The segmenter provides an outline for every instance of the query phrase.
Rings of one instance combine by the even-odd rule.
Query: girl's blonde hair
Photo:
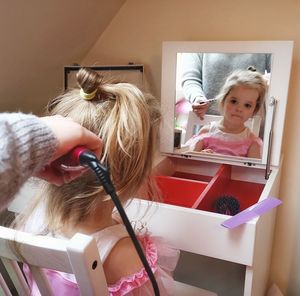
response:
[[[141,187],[144,182],[148,180],[151,172],[161,116],[158,100],[149,94],[144,93],[135,86],[128,83],[106,83],[98,73],[88,68],[81,68],[77,74],[77,79],[80,89],[74,89],[59,96],[50,102],[47,107],[48,114],[53,115],[57,114],[71,118],[100,137],[104,142],[103,153],[101,160],[109,169],[112,181],[122,202],[124,202]],[[44,200],[46,204],[46,224],[47,231],[56,231],[66,223],[70,225],[75,225],[89,216],[93,209],[101,203],[104,207],[106,203],[104,201],[109,199],[102,187],[97,181],[93,173],[88,171],[77,179],[60,187],[47,183],[39,198]]]
[[[255,69],[249,67],[248,70],[236,70],[231,73],[227,78],[217,97],[219,104],[220,111],[223,111],[225,101],[226,97],[233,88],[239,86],[246,86],[257,90],[259,94],[253,114],[254,116],[260,109],[264,103],[265,97],[267,90],[267,81],[263,77],[261,73],[255,71]]]

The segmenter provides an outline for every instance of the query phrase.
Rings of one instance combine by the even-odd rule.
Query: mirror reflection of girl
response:
[[[247,70],[236,70],[228,77],[217,98],[219,102],[219,106],[223,116],[221,120],[217,122],[216,121],[202,127],[197,136],[193,139],[191,147],[195,151],[201,151],[209,153],[216,153],[228,155],[256,158],[261,158],[262,140],[253,133],[245,124],[248,119],[253,117],[260,109],[264,102],[264,99],[267,88],[267,83],[261,74],[253,69]]]
[[[80,87],[70,91],[58,97],[51,102],[48,109],[51,115],[58,114],[65,117],[70,117],[100,137],[104,142],[102,162],[109,166],[111,177],[121,202],[126,203],[130,197],[137,195],[138,190],[144,186],[150,190],[154,188],[150,179],[161,116],[158,100],[148,94],[144,94],[134,85],[126,83],[105,83],[96,71],[83,67],[77,74],[77,80]],[[111,199],[104,191],[102,186],[98,184],[94,173],[87,171],[77,179],[59,187],[47,183],[39,195],[35,203],[17,219],[17,227],[29,232],[68,239],[78,232],[90,235],[95,238],[99,251],[109,289],[109,295],[153,295],[152,286],[139,257],[123,224],[119,222],[113,214],[114,204]],[[174,282],[171,273],[176,265],[179,253],[161,240],[145,233],[141,223],[140,232],[138,238],[147,258],[158,284],[161,295],[173,295]],[[60,295],[80,295],[74,275],[66,274],[58,271],[44,270],[55,291],[60,291]],[[30,276],[30,271],[25,270],[32,290],[32,295],[40,295],[35,284]]]

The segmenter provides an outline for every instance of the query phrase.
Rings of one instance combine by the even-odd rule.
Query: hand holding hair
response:
[[[46,165],[49,164],[72,149],[77,146],[85,146],[99,157],[102,149],[102,141],[93,133],[89,131],[71,119],[60,116],[52,116],[40,118],[32,114],[26,114],[20,113],[0,113],[0,135],[1,141],[0,150],[1,154],[0,163],[0,187],[1,191],[0,200],[0,211],[5,208],[29,177],[36,176],[54,184],[61,185],[72,180],[83,172],[68,172],[65,174]]]
[[[202,120],[204,119],[204,116],[207,111],[209,107],[208,100],[206,98],[202,97],[196,97],[195,100],[192,105],[193,112]]]
[[[96,135],[79,124],[72,119],[68,117],[63,117],[59,115],[52,116],[48,116],[39,118],[51,129],[58,141],[57,148],[53,156],[50,161],[50,163],[62,156],[66,154],[70,151],[77,146],[83,146],[94,153],[98,157],[100,157],[102,149],[102,142],[100,138]],[[42,170],[35,174],[35,176],[45,180],[58,186],[71,181],[82,174],[83,171],[61,171],[54,167],[50,165],[46,165]]]

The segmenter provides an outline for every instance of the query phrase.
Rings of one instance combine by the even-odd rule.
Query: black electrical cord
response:
[[[120,201],[115,191],[115,189],[111,181],[109,172],[107,168],[101,164],[95,155],[91,152],[87,150],[83,150],[80,154],[78,158],[81,165],[88,167],[96,174],[97,178],[100,182],[106,192],[106,193],[110,195],[119,213],[129,235],[140,258],[145,269],[152,284],[155,296],[160,296],[159,289],[156,280],[144,254],[139,242],[135,234],[130,222]]]

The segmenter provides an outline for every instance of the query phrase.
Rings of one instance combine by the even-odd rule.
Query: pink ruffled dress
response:
[[[203,149],[210,149],[216,153],[227,155],[236,156],[247,157],[250,146],[254,143],[257,143],[262,148],[262,140],[258,137],[254,135],[247,126],[242,132],[238,134],[226,133],[219,129],[219,122],[214,121],[210,123],[210,127],[208,132],[193,137],[185,144],[193,150],[197,142],[203,140]]]
[[[171,274],[175,269],[179,256],[179,251],[169,246],[159,238],[146,235],[138,237],[143,248],[148,262],[154,274],[160,290],[160,295],[174,295],[174,281]],[[110,296],[120,296],[124,295],[133,296],[153,296],[153,288],[144,267],[139,272],[122,278],[112,285],[108,286]],[[129,236],[123,224],[118,224],[104,229],[93,234],[98,246],[101,260],[104,262],[112,249],[120,239]],[[58,291],[56,295],[65,295],[72,296],[80,294],[74,275],[48,269],[44,269],[46,275],[54,291]],[[24,266],[25,273],[31,288],[31,295],[41,295],[35,283],[29,270],[28,266]]]

